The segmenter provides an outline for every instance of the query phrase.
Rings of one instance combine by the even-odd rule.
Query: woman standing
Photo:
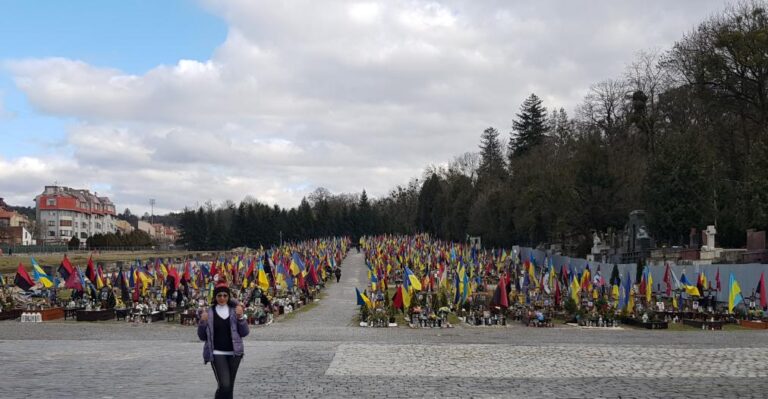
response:
[[[214,398],[232,398],[235,379],[239,364],[244,354],[244,348],[242,338],[249,334],[249,328],[245,318],[243,306],[232,299],[226,281],[219,281],[214,290],[214,300],[212,306],[204,311],[201,315],[197,333],[200,340],[205,341],[203,352],[203,358],[205,363],[211,362],[218,385]]]

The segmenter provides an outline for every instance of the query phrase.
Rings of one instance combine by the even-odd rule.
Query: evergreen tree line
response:
[[[229,201],[217,207],[210,203],[196,209],[187,209],[181,215],[179,222],[181,232],[180,241],[190,249],[209,250],[226,249],[243,246],[254,248],[261,246],[267,247],[284,242],[298,241],[320,237],[340,236],[344,235],[357,237],[375,230],[376,221],[372,206],[365,191],[358,195],[341,194],[333,195],[326,189],[318,188],[296,208],[284,209],[276,205],[270,206],[252,198],[248,198],[237,205]]]
[[[93,249],[121,247],[148,247],[152,245],[152,240],[147,232],[140,230],[135,230],[125,235],[119,232],[102,234],[98,233],[88,238],[87,243],[89,247]],[[69,246],[75,248],[79,245],[79,240],[75,237],[70,241]]]
[[[423,177],[393,189],[385,198],[370,200],[364,195],[333,195],[320,188],[295,209],[287,210],[250,200],[240,204],[189,210],[180,216],[184,242],[193,249],[276,243],[282,230],[284,241],[327,235],[428,232],[440,238],[462,241],[469,236],[481,236],[485,246],[521,244],[563,243],[569,255],[584,256],[591,244],[591,233],[622,230],[632,209],[646,209],[650,232],[660,245],[687,244],[690,228],[717,224],[719,246],[744,246],[746,228],[768,229],[768,33],[768,1],[741,2],[704,21],[665,51],[641,52],[621,76],[594,84],[571,118],[563,108],[550,112],[538,95],[530,94],[511,121],[508,135],[490,126],[480,134],[479,152],[468,152],[455,158],[447,167],[429,167]]]

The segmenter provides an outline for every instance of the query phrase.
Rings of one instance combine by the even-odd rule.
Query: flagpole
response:
[[[54,295],[54,299],[55,297],[57,301],[58,299],[58,285],[56,282],[56,278],[54,276],[54,289],[53,291]],[[49,307],[53,308],[51,307],[55,306],[51,303],[49,303]],[[59,272],[60,276],[62,275]]]

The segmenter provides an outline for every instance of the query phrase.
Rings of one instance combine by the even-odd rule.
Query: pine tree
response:
[[[547,130],[547,110],[542,104],[542,100],[533,93],[522,104],[516,120],[513,123],[513,132],[508,149],[510,160],[517,157],[524,155],[532,149],[542,143]]]
[[[562,146],[567,144],[573,140],[573,123],[568,118],[566,111],[560,107],[559,111],[552,111],[549,123],[549,131],[557,146]]]
[[[490,182],[497,182],[503,180],[506,176],[504,159],[498,131],[492,127],[489,127],[481,134],[480,153],[481,160],[478,169],[478,180],[481,185]]]
[[[358,224],[358,232],[362,235],[368,235],[375,234],[373,222],[374,217],[371,205],[368,198],[367,194],[365,190],[363,190],[359,200],[357,212]]]
[[[307,239],[314,238],[315,228],[315,222],[313,213],[310,205],[306,198],[303,198],[297,210],[297,219],[299,224],[300,238],[301,240]]]
[[[419,195],[417,215],[417,225],[420,231],[427,232],[435,236],[439,236],[440,230],[442,225],[444,214],[444,210],[442,204],[442,197],[443,195],[440,178],[435,172],[424,182]]]

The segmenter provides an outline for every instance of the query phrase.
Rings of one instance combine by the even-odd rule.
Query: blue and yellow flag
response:
[[[411,269],[406,266],[405,270],[406,276],[406,277],[409,281],[409,286],[413,289],[418,291],[422,291],[422,286],[420,281],[418,277],[411,271]]]
[[[572,275],[572,279],[571,283],[570,288],[571,297],[576,304],[579,305],[580,301],[579,300],[579,294],[581,287],[581,285],[576,275]]]
[[[460,304],[461,299],[462,295],[461,278],[459,277],[459,273],[457,272],[454,276],[454,304]],[[408,280],[404,280],[404,282],[406,281]],[[407,289],[403,291],[407,291]]]
[[[629,302],[632,295],[632,283],[630,273],[628,272],[625,280],[622,284],[622,295],[621,299],[619,303],[619,308],[623,309],[629,307]]]
[[[741,294],[741,289],[733,274],[734,273],[730,273],[729,282],[729,299],[728,304],[729,312],[733,312],[734,307],[744,300]]]
[[[404,307],[404,309],[408,309],[410,308],[411,300],[411,295],[405,287],[401,287],[402,298]]]
[[[369,309],[370,308],[372,307],[371,301],[370,300],[366,295],[362,293],[356,288],[355,287],[356,293],[357,305],[361,306],[363,305],[367,305]]]
[[[687,278],[683,272],[680,279],[680,283],[683,287],[686,293],[692,296],[701,296],[699,291],[697,287],[689,282]]]
[[[467,299],[470,294],[471,290],[469,276],[468,274],[464,273],[463,279],[462,282],[463,286],[462,287],[462,303],[466,302]]]
[[[39,265],[34,258],[31,258],[31,263],[33,267],[33,280],[38,283],[42,284],[46,288],[50,288],[54,286],[52,276],[47,275],[43,269]]]
[[[292,255],[290,265],[289,267],[291,272],[294,276],[304,271],[304,264],[297,253],[293,251]]]
[[[258,284],[261,290],[265,292],[268,291],[269,287],[269,281],[262,262],[260,261],[258,265]]]

